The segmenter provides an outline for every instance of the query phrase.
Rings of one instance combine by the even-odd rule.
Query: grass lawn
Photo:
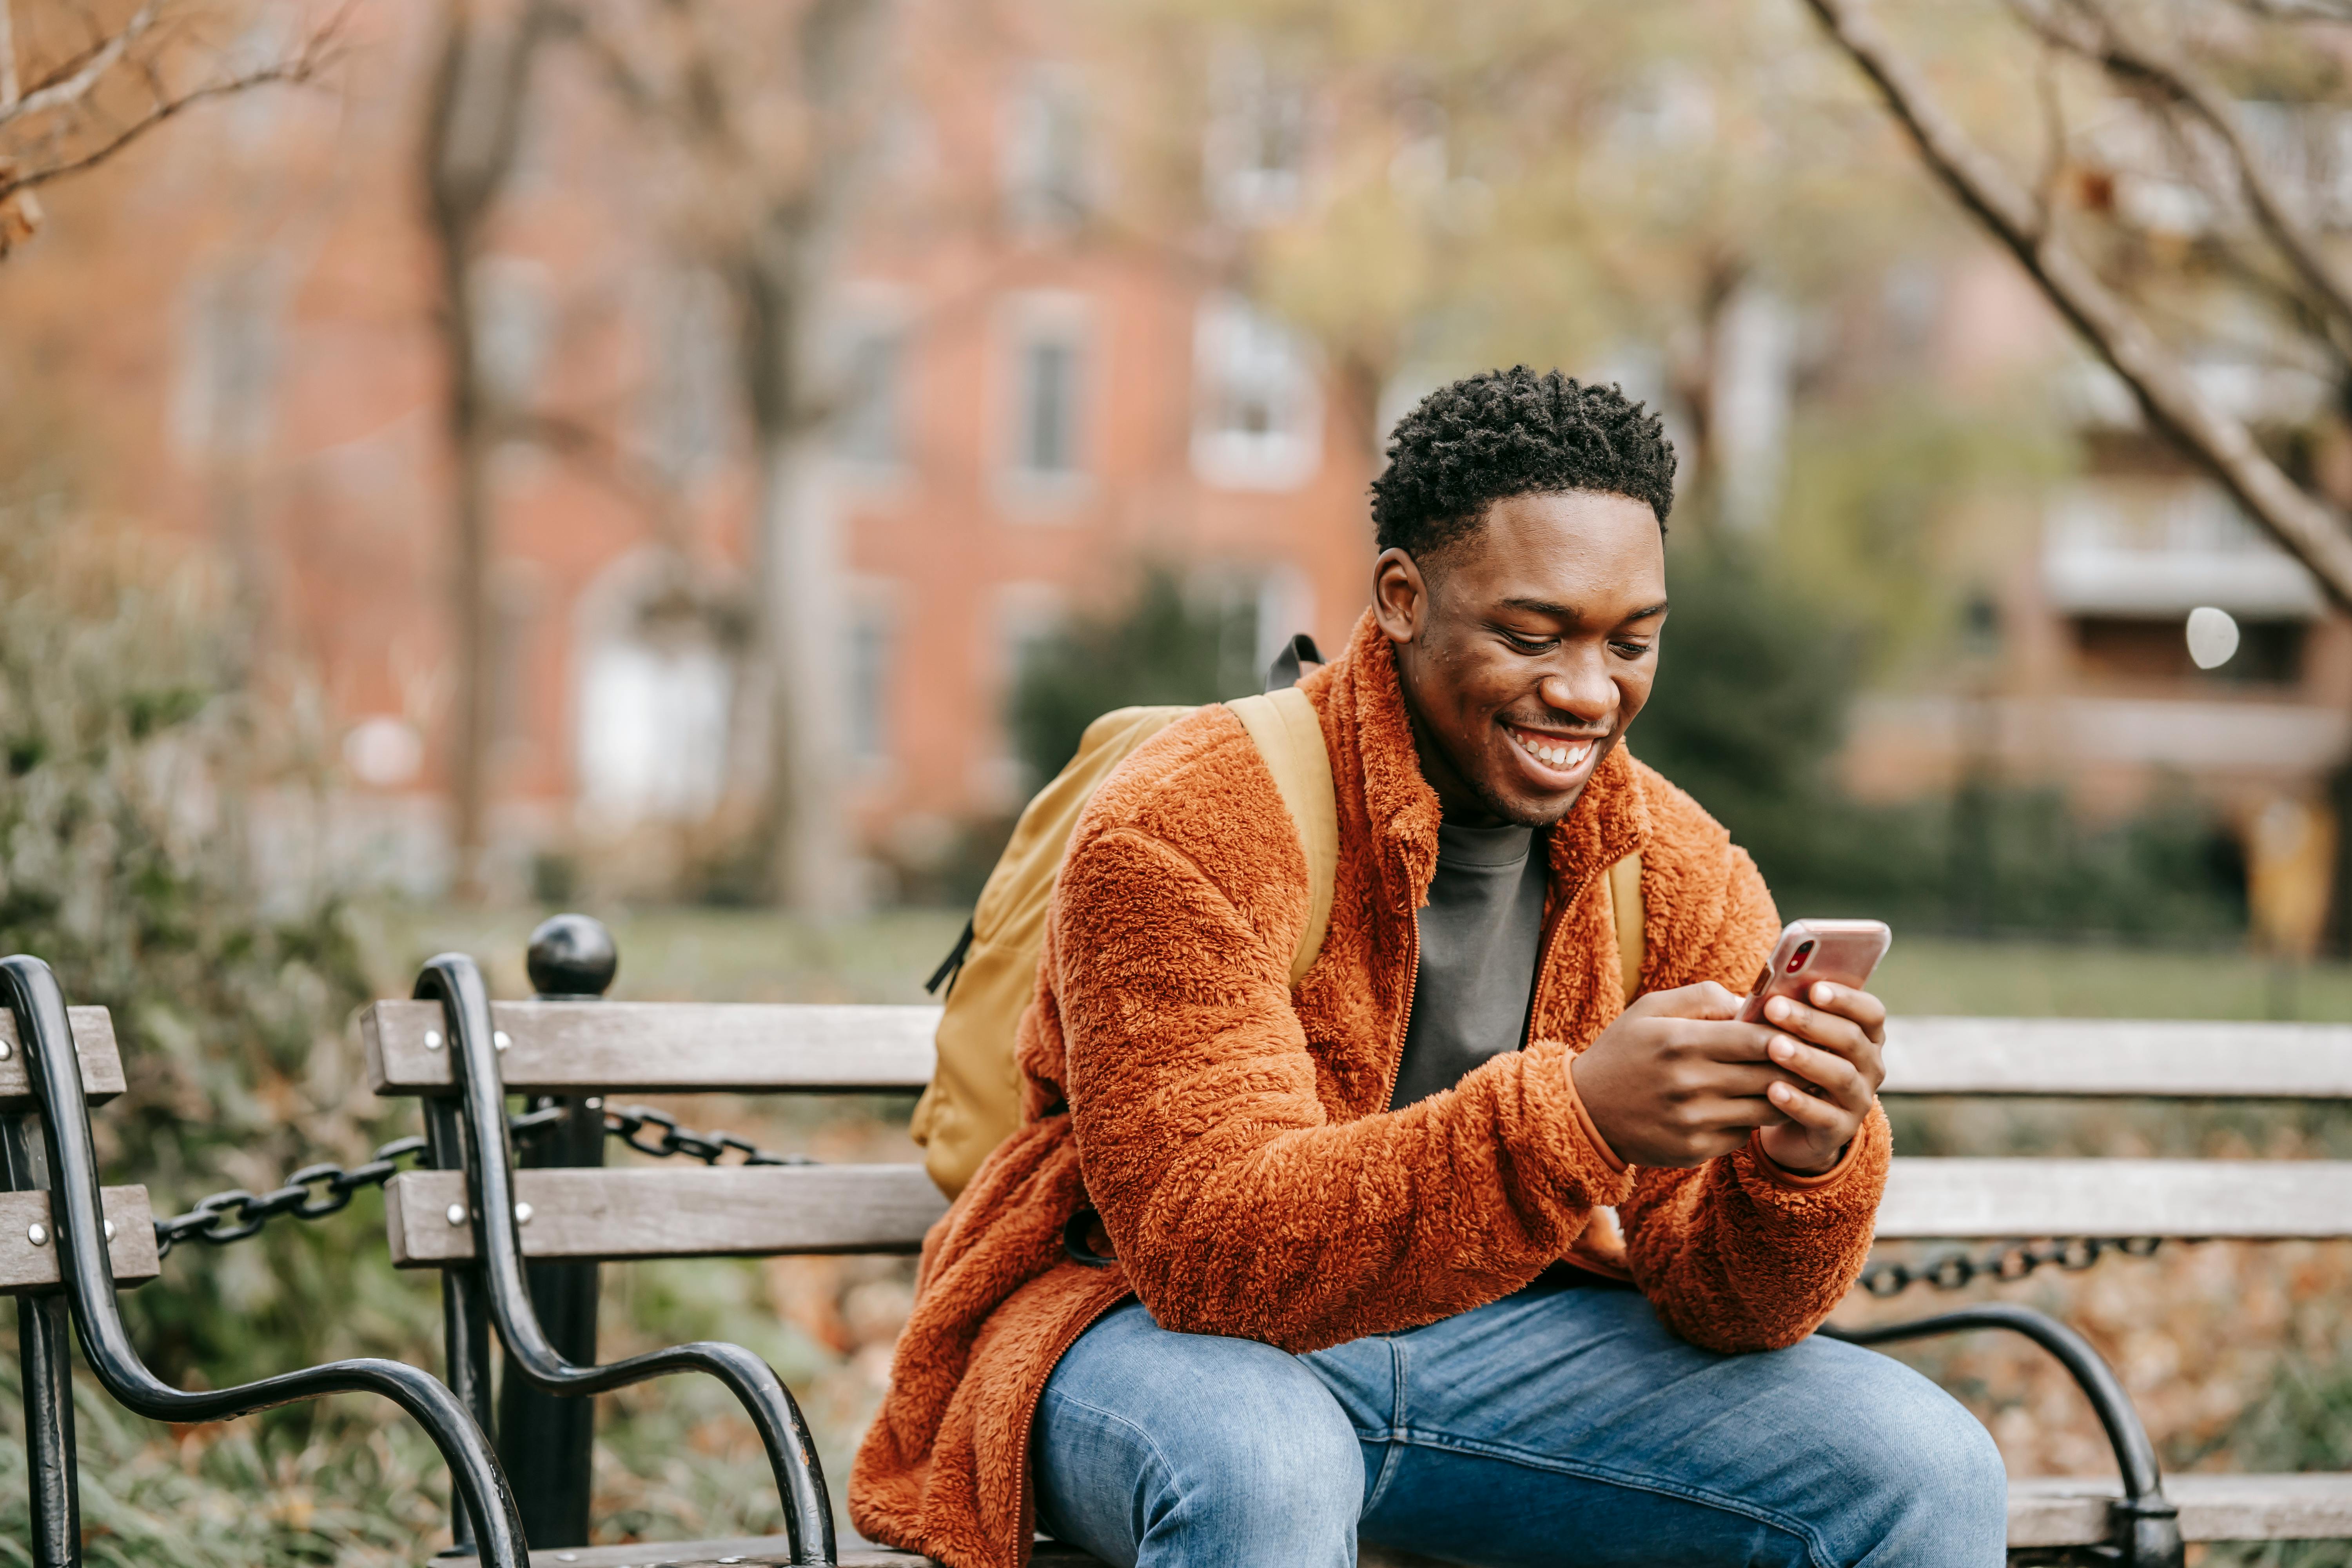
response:
[[[2242,952],[2165,950],[1898,935],[1878,977],[1878,990],[1894,1012],[1905,1014],[2352,1020],[2352,963],[2284,966]],[[657,908],[603,912],[622,953],[615,998],[733,1001],[921,1002],[921,984],[956,941],[964,910],[895,910],[820,928],[760,910]],[[402,992],[425,957],[450,948],[469,952],[487,965],[498,995],[528,994],[521,958],[534,913],[396,906],[371,909],[362,915],[387,994]]]

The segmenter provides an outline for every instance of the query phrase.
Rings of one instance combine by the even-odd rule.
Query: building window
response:
[[[633,628],[592,648],[583,662],[578,742],[583,803],[607,822],[625,824],[644,820],[696,821],[715,807],[725,781],[732,671],[723,652],[702,636]]]
[[[1298,336],[1236,295],[1222,294],[1203,301],[1196,320],[1195,352],[1196,405],[1192,459],[1197,476],[1209,484],[1230,489],[1294,490],[1310,480],[1320,465],[1323,404],[1311,354]]]
[[[656,336],[653,368],[643,407],[644,437],[655,468],[673,485],[685,486],[709,475],[726,458],[734,391],[728,301],[717,279],[706,271],[675,272],[660,279],[651,306]]]
[[[845,669],[847,689],[845,737],[852,760],[860,764],[878,763],[887,758],[889,733],[887,721],[893,636],[887,606],[863,604],[854,611],[848,629]]]
[[[1074,476],[1081,467],[1078,449],[1079,345],[1068,336],[1038,335],[1026,338],[1020,346],[1016,379],[1014,466],[1024,473],[1046,479]]]
[[[849,342],[843,367],[837,438],[840,456],[854,463],[873,468],[897,467],[903,459],[901,410],[904,354],[904,335],[896,330],[877,329],[861,332]]]
[[[1084,219],[1090,205],[1087,120],[1084,98],[1075,74],[1064,67],[1034,67],[1012,95],[1004,114],[1001,157],[1003,182],[1008,214],[1015,226],[1024,228],[1066,228]]]
[[[1255,47],[1238,44],[1219,50],[1212,63],[1210,88],[1211,113],[1203,142],[1203,179],[1211,210],[1232,222],[1258,225],[1293,216],[1300,205],[1307,131],[1307,99],[1300,83],[1270,71],[1262,54]]]

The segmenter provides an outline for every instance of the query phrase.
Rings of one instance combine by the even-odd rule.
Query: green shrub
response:
[[[1203,603],[1165,568],[1147,569],[1127,603],[1081,617],[1030,646],[1023,658],[1008,708],[1008,723],[1016,755],[1026,768],[1032,790],[1055,776],[1075,753],[1087,725],[1105,712],[1129,705],[1201,704],[1259,690],[1263,674],[1255,668],[1256,616],[1251,606]]]

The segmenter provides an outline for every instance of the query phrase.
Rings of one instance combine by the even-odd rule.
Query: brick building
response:
[[[1298,100],[1228,65],[1194,128],[1202,186],[1180,233],[1145,233],[1115,220],[1117,89],[1032,8],[910,5],[893,118],[847,260],[834,345],[850,386],[824,482],[843,539],[842,665],[855,832],[877,859],[917,867],[1022,795],[1000,713],[1022,647],[1065,615],[1116,603],[1147,563],[1176,565],[1201,593],[1251,608],[1261,651],[1295,628],[1339,640],[1364,602],[1372,424],[1303,343],[1234,289],[1236,236],[1305,199],[1308,119]],[[217,543],[238,574],[260,664],[320,719],[338,787],[274,816],[283,844],[361,861],[421,891],[446,881],[446,745],[453,700],[448,492],[431,256],[417,217],[416,120],[432,47],[430,8],[378,2],[355,12],[354,65],[341,93],[258,93],[204,114],[53,198],[48,230],[0,272],[0,375],[16,459],[63,451],[101,505]],[[649,224],[632,136],[583,68],[558,52],[485,268],[484,373],[541,417],[501,452],[496,479],[499,743],[491,781],[503,886],[520,889],[536,854],[587,855],[599,872],[676,863],[741,775],[741,716],[726,610],[740,601],[751,483],[730,380],[724,303]],[[2352,637],[2302,574],[2195,479],[2168,463],[2095,386],[2081,405],[2092,462],[2032,508],[1945,520],[1994,635],[1922,679],[1864,702],[1843,771],[1856,790],[1883,797],[1938,789],[1988,754],[2012,776],[2064,781],[2096,809],[2121,810],[2178,775],[2253,825],[2308,807],[2352,739]],[[1979,252],[1939,258],[1909,353],[1929,379],[1959,387],[2066,370],[2065,340],[2004,260]],[[2245,651],[2218,676],[2188,666],[2177,628],[2193,602],[2239,616]],[[1790,365],[1767,352],[1751,376],[1763,407],[1789,397]]]

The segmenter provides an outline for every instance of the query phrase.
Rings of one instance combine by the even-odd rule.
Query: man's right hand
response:
[[[1755,1129],[1787,1121],[1766,1098],[1769,1085],[1779,1081],[1804,1088],[1802,1080],[1769,1062],[1769,1047],[1785,1034],[1766,1025],[1735,1022],[1743,999],[1718,984],[1709,982],[1641,996],[1569,1066],[1573,1084],[1595,1128],[1620,1159],[1631,1164],[1690,1168],[1738,1149]]]

